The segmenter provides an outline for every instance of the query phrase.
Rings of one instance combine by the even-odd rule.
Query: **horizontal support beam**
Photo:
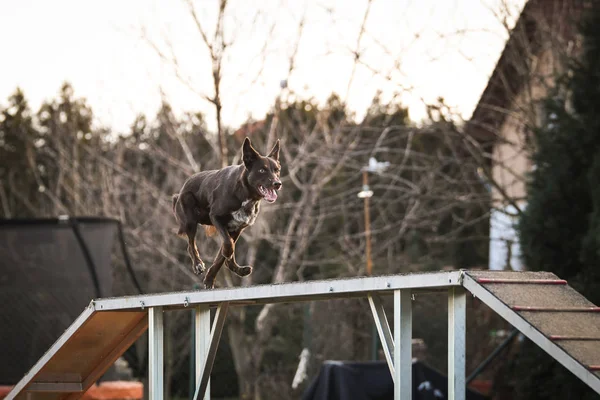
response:
[[[81,382],[32,382],[26,389],[26,391],[31,392],[61,392],[63,393],[68,392],[77,393],[83,391],[83,387]]]
[[[93,307],[97,311],[137,309],[148,307],[185,308],[183,307],[205,304],[215,305],[226,302],[232,306],[238,303],[247,305],[256,304],[295,302],[354,297],[366,297],[369,292],[378,293],[387,292],[391,295],[394,290],[405,289],[421,289],[444,288],[460,285],[459,279],[462,271],[445,271],[443,272],[340,279],[253,286],[211,290],[204,290],[100,299],[93,301]]]

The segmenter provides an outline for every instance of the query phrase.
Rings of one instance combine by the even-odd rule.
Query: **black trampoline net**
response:
[[[94,298],[110,296],[112,289],[111,253],[118,230],[118,221],[106,219],[73,219],[65,221],[49,220],[0,220],[0,360],[0,384],[12,385],[19,381],[23,376],[48,349]],[[86,260],[85,247],[89,252],[93,266]],[[78,238],[77,231],[83,241],[85,249]]]

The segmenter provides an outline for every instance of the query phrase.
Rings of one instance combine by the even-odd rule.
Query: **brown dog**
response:
[[[247,137],[243,144],[243,164],[228,167],[218,170],[202,171],[188,178],[178,194],[173,195],[173,210],[179,225],[178,234],[188,238],[188,252],[192,260],[192,269],[194,273],[199,274],[205,271],[205,266],[199,255],[195,240],[198,224],[204,225],[208,228],[213,227],[221,237],[222,245],[219,252],[204,278],[205,288],[213,288],[215,278],[224,262],[230,270],[240,276],[248,276],[252,271],[252,266],[239,266],[235,260],[235,244],[243,230],[254,223],[259,213],[260,201],[264,199],[272,204],[277,198],[277,191],[281,189],[279,155],[280,144],[278,140],[267,157],[261,156],[252,146],[250,141]]]

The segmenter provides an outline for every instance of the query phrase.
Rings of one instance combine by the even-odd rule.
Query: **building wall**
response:
[[[483,129],[482,138],[493,137],[492,168],[492,179],[499,188],[492,186],[492,206],[490,222],[490,244],[489,269],[525,269],[520,259],[520,249],[515,228],[517,210],[526,207],[526,181],[528,172],[533,168],[529,158],[534,145],[530,128],[543,126],[545,122],[540,100],[546,97],[558,76],[564,72],[562,60],[577,54],[581,48],[575,21],[579,20],[587,8],[594,6],[596,2],[585,0],[528,0],[486,89],[474,114],[474,126]]]
[[[548,46],[538,57],[532,57],[531,62],[533,69],[529,80],[515,97],[510,108],[506,111],[508,114],[498,132],[499,137],[493,149],[492,177],[500,188],[492,187],[493,208],[491,212],[490,230],[489,268],[495,270],[508,269],[521,270],[525,268],[520,258],[520,248],[515,228],[518,213],[516,207],[522,210],[526,205],[526,177],[532,166],[530,158],[533,141],[531,128],[543,124],[543,111],[541,102],[547,95],[559,68],[552,47]]]

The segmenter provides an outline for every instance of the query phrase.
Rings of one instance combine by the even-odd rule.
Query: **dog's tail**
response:
[[[173,211],[175,214],[175,209],[177,201],[179,197],[179,194],[173,194],[172,197],[172,205]]]
[[[206,236],[211,237],[215,235],[216,235],[217,231],[215,227],[211,225],[204,225],[205,232]]]

